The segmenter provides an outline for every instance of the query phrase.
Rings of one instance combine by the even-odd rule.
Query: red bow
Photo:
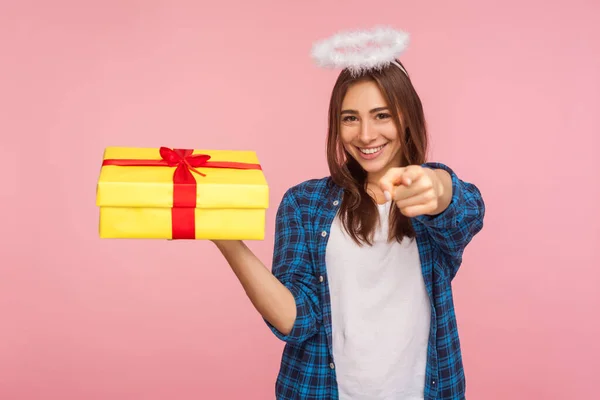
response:
[[[159,151],[163,160],[165,160],[170,167],[177,166],[177,167],[174,173],[174,181],[185,182],[190,182],[195,180],[190,171],[192,171],[202,176],[207,176],[194,168],[205,166],[210,158],[209,155],[202,154],[192,155],[193,150],[185,149],[172,149],[165,147],[161,147]]]

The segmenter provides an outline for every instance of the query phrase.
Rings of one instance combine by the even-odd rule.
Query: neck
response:
[[[367,193],[379,204],[383,204],[387,202],[383,193],[379,185],[380,180],[384,174],[369,174],[367,178],[366,187]]]

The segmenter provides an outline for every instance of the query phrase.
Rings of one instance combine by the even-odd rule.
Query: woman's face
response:
[[[379,180],[390,167],[399,167],[401,163],[400,142],[398,131],[389,108],[377,84],[372,81],[361,81],[350,86],[342,102],[340,128],[340,138],[346,150],[362,167],[369,174],[369,180]]]

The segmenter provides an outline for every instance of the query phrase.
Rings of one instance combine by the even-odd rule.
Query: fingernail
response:
[[[410,178],[407,178],[406,180],[406,184],[407,186],[411,185],[412,182]]]
[[[388,191],[384,191],[384,196],[387,201],[390,201],[391,199],[391,195]]]

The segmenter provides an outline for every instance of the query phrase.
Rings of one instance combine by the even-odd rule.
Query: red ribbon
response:
[[[172,239],[195,239],[195,214],[197,191],[197,183],[193,173],[203,176],[207,176],[196,169],[200,167],[215,168],[246,169],[261,169],[260,164],[210,161],[210,155],[202,154],[193,155],[193,149],[172,149],[161,146],[160,151],[161,159],[148,160],[142,159],[105,159],[102,165],[129,166],[157,166],[176,167],[173,176],[174,189],[173,194],[172,223]]]

